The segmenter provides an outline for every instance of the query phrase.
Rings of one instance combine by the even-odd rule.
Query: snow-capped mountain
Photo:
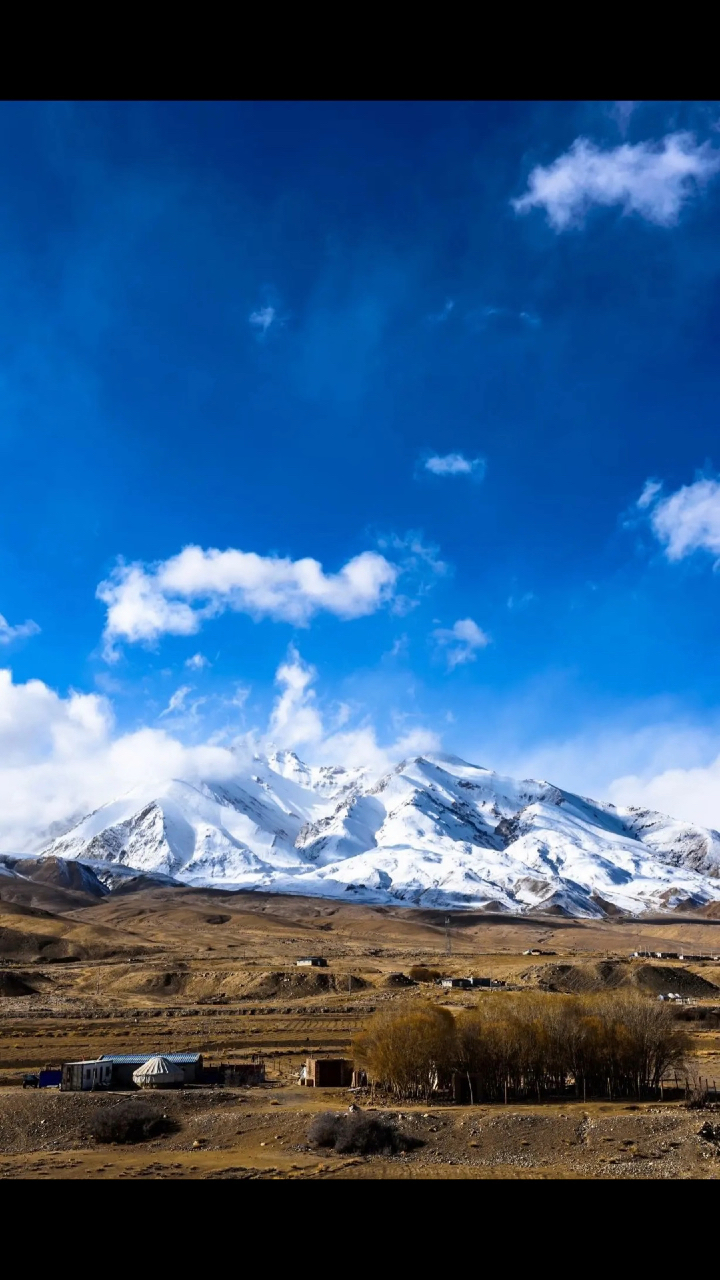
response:
[[[232,781],[171,781],[161,786],[146,784],[107,804],[46,845],[40,854],[79,859],[105,872],[111,866],[167,876],[191,884],[266,890],[373,902],[506,911],[553,910],[577,916],[600,916],[612,910],[633,913],[691,902],[699,905],[720,897],[720,834],[648,811],[593,802],[538,780],[516,781],[445,754],[406,759],[378,782],[368,770],[307,766],[291,751],[255,757],[252,766]]]

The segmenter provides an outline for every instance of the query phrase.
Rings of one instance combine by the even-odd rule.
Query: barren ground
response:
[[[557,919],[491,917],[478,912],[453,914],[449,957],[441,912],[361,906],[271,895],[176,889],[114,894],[98,901],[45,884],[19,886],[0,885],[0,1087],[0,1177],[303,1177],[477,1177],[482,1178],[715,1177],[720,1168],[714,1142],[698,1135],[702,1125],[720,1117],[687,1109],[682,1103],[629,1105],[600,1102],[494,1107],[404,1106],[400,1126],[424,1142],[418,1149],[400,1157],[341,1157],[307,1149],[307,1125],[318,1110],[347,1108],[353,1096],[344,1090],[305,1090],[296,1084],[300,1063],[309,1052],[347,1051],[358,1022],[385,1002],[421,998],[457,1008],[503,998],[503,991],[442,991],[432,986],[392,986],[391,975],[423,962],[450,974],[492,976],[514,987],[574,990],[620,985],[694,993],[695,1071],[720,1085],[720,962],[629,961],[630,950],[720,951],[720,921],[712,912],[593,923]],[[91,1137],[93,1108],[117,1106],[123,1095],[82,1095],[20,1089],[21,1074],[103,1052],[164,1052],[197,1049],[209,1063],[265,1056],[268,1085],[244,1090],[199,1088],[155,1095],[175,1123],[175,1133],[133,1146],[103,1145]],[[296,970],[294,959],[307,953],[327,956],[327,970]],[[555,955],[523,956],[533,946]]]

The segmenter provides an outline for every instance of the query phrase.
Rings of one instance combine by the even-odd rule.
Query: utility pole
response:
[[[445,949],[446,955],[451,956],[451,935],[450,931],[451,919],[449,916],[445,916]]]

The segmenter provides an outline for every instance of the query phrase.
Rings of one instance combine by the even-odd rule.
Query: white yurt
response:
[[[168,1058],[158,1055],[152,1057],[133,1073],[133,1083],[142,1088],[168,1088],[180,1086],[184,1083],[184,1073],[181,1067],[172,1062]]]

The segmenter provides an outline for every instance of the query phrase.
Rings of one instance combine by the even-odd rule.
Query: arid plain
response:
[[[629,958],[634,950],[720,953],[720,903],[697,913],[585,922],[558,917],[484,915],[480,912],[453,913],[448,933],[443,912],[366,906],[267,894],[134,886],[94,900],[48,865],[33,880],[0,882],[0,1177],[81,1177],[341,1178],[374,1177],[716,1177],[718,1147],[707,1128],[708,1115],[688,1108],[680,1096],[661,1104],[598,1101],[498,1106],[402,1105],[340,1089],[304,1089],[297,1084],[300,1067],[309,1053],[348,1053],[356,1028],[387,1001],[429,1000],[456,1009],[505,998],[505,990],[581,991],[623,986],[641,988],[650,999],[668,990],[694,998],[678,1012],[692,1019],[692,1073],[720,1084],[720,962]],[[118,1094],[72,1094],[21,1088],[22,1074],[103,1053],[181,1051],[201,1051],[207,1064],[265,1058],[268,1082],[256,1088],[190,1088],[159,1095],[173,1131],[140,1145],[99,1144],[91,1135],[94,1110],[117,1104]],[[318,1110],[345,1110],[352,1103],[390,1113],[423,1145],[397,1157],[326,1155],[308,1147],[307,1127]],[[423,963],[450,975],[490,977],[506,985],[492,991],[442,990],[436,986],[406,984],[397,976]],[[297,957],[321,953],[328,961],[324,969],[297,969]]]

